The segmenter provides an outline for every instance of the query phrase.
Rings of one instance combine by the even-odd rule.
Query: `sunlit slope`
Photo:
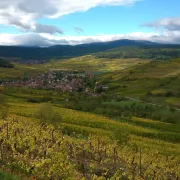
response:
[[[161,143],[167,148],[161,149],[157,146],[158,149],[164,153],[169,151],[172,153],[178,153],[179,149],[178,142],[180,142],[180,131],[179,125],[167,123],[159,122],[147,119],[133,117],[131,121],[123,118],[117,119],[113,119],[102,116],[89,113],[83,112],[62,108],[56,107],[55,105],[54,109],[63,117],[59,122],[61,127],[67,130],[70,134],[74,132],[84,135],[96,134],[97,135],[106,135],[114,139],[121,139],[121,134],[126,133],[129,137],[131,142],[136,143],[137,138],[137,144],[141,144],[143,146],[148,147],[152,146],[154,148],[153,142],[159,141]],[[34,115],[41,104],[35,104],[27,103],[22,101],[21,103],[15,102],[10,103],[10,109],[11,117],[14,117],[34,118]],[[142,139],[143,143],[139,143],[139,138]],[[153,144],[148,144],[150,140]]]
[[[100,52],[93,54],[97,57],[102,58],[139,58],[145,59],[164,60],[169,60],[173,58],[179,58],[179,53],[180,51],[179,46],[171,46],[165,45],[164,47],[162,46],[122,46],[112,49],[101,52]]]
[[[71,69],[75,70],[92,71],[109,71],[122,70],[135,65],[139,63],[145,63],[149,61],[136,58],[128,59],[120,59],[102,58],[98,58],[94,56],[88,55],[86,56],[78,57],[70,59],[64,60],[58,60],[60,61],[54,60],[52,61],[43,65],[42,67],[46,68],[59,69]]]
[[[158,179],[165,179],[170,176],[170,179],[177,179],[179,172],[179,145],[137,136],[130,136],[129,144],[115,141],[104,134],[102,137],[101,133],[97,136],[91,133],[89,136],[80,136],[77,131],[73,132],[68,129],[61,130],[63,126],[63,123],[59,123],[56,128],[51,125],[42,123],[37,119],[13,115],[6,120],[0,120],[0,126],[2,129],[0,133],[4,140],[3,145],[4,148],[1,149],[1,161],[3,164],[3,170],[6,172],[16,174],[18,178],[16,179],[50,179],[88,179],[85,173],[88,173],[88,177],[99,179],[98,177],[107,178],[115,177],[115,180],[121,176],[133,177],[131,176],[139,177],[139,169],[142,171],[141,176],[144,180],[147,176],[152,179],[154,171],[158,172]],[[131,171],[132,165],[136,165],[134,171]],[[11,179],[14,178],[8,175]],[[85,166],[87,169],[83,170]]]
[[[98,58],[91,56],[81,56],[83,57],[71,58],[73,59],[59,60],[51,60],[50,62],[42,64],[26,65],[27,64],[22,65],[14,63],[14,68],[0,68],[0,79],[2,80],[15,79],[34,76],[41,74],[49,70],[54,70],[52,69],[59,70],[75,70],[86,71],[93,72],[91,71],[98,72],[102,72],[111,71],[122,70],[140,63],[147,63],[148,61],[149,60],[131,59],[114,59],[102,58]]]
[[[146,64],[139,64],[131,68],[129,68],[123,71],[119,71],[107,73],[99,76],[99,80],[101,83],[109,85],[109,92],[127,96],[136,97],[142,97],[142,98],[161,101],[174,106],[180,107],[180,70],[180,59],[174,59],[171,60],[152,61]]]
[[[13,95],[7,93],[1,96],[6,97],[9,109],[9,116],[5,119],[0,119],[0,125],[1,129],[0,134],[4,140],[4,147],[10,150],[3,149],[2,154],[7,156],[1,156],[5,165],[4,172],[12,172],[21,177],[28,176],[31,180],[34,176],[41,179],[46,179],[46,177],[58,177],[60,179],[71,177],[75,177],[82,180],[84,169],[81,164],[86,163],[86,165],[89,176],[94,174],[98,171],[98,176],[102,176],[105,167],[110,174],[106,177],[112,177],[112,174],[116,172],[116,168],[112,170],[115,158],[117,166],[123,165],[124,169],[123,172],[130,172],[132,165],[131,163],[133,159],[138,163],[141,150],[143,159],[140,166],[143,170],[143,177],[149,176],[154,170],[158,171],[158,178],[166,178],[172,171],[171,179],[175,179],[180,171],[178,166],[180,154],[180,129],[179,124],[174,124],[156,121],[150,119],[133,117],[127,118],[123,116],[114,118],[107,117],[86,112],[82,112],[70,109],[63,108],[57,104],[53,104],[53,111],[59,114],[55,121],[50,118],[48,123],[36,115],[43,105],[39,103],[28,103],[25,96],[20,97],[18,93]],[[139,168],[139,164],[137,163],[137,169],[136,172],[138,176]],[[161,170],[167,169],[166,174]],[[42,93],[50,93],[44,90]],[[40,93],[38,89],[34,91]],[[115,157],[115,151],[118,151]],[[158,165],[161,161],[161,166]]]
[[[0,79],[2,80],[15,79],[19,78],[35,76],[40,74],[44,72],[46,70],[42,67],[38,67],[37,65],[32,66],[30,65],[26,65],[14,64],[14,67],[12,68],[0,68]]]

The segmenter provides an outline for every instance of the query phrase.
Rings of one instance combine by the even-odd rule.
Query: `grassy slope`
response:
[[[103,83],[110,85],[110,93],[114,93],[127,96],[135,97],[139,98],[139,97],[147,99],[151,99],[151,101],[157,102],[161,102],[180,107],[179,99],[178,95],[180,91],[180,59],[173,59],[175,60],[157,61],[152,61],[147,64],[143,64],[132,67],[123,71],[118,71],[107,73],[103,75],[99,76],[99,80]],[[148,92],[151,92],[154,97],[151,98],[146,96]],[[165,93],[170,92],[175,95],[167,97]]]
[[[107,127],[110,122],[110,128],[112,124],[112,120],[99,116],[92,115],[88,113],[83,113],[75,111],[71,111],[67,113],[67,109],[56,109],[62,113],[63,119],[59,124],[61,127],[68,128],[68,124],[71,129],[68,129],[72,136],[62,136],[58,129],[54,134],[56,138],[55,139],[59,141],[62,148],[65,145],[69,146],[66,140],[67,139],[70,144],[74,147],[78,147],[78,149],[81,149],[81,145],[87,152],[89,148],[89,140],[85,135],[92,133],[94,137],[94,132],[99,135],[104,135],[100,136],[101,140],[107,139],[108,141],[106,146],[111,146],[111,141],[105,135],[109,136],[112,132],[107,133],[107,129],[104,134],[101,134],[102,130],[102,127],[98,128],[93,128],[89,127],[90,122],[91,124],[90,118],[94,118],[93,120],[97,119],[98,123],[100,124],[106,123]],[[172,163],[178,163],[180,147],[178,143],[173,143],[165,141],[150,138],[146,138],[139,136],[131,134],[130,137],[129,146],[119,146],[120,151],[118,152],[121,159],[127,156],[128,158],[128,164],[132,159],[128,157],[133,157],[137,156],[137,163],[139,160],[139,153],[132,149],[137,147],[138,149],[141,147],[143,154],[143,163],[146,159],[149,163],[149,157],[153,162],[153,166],[158,166],[160,161],[167,161],[168,157]],[[6,120],[1,120],[0,125],[5,124],[9,121],[9,128],[13,131],[10,131],[11,134],[10,138],[12,142],[15,138],[11,135],[14,134],[13,129],[15,125],[18,129],[25,130],[23,134],[19,134],[20,138],[17,138],[21,146],[21,139],[23,137],[22,146],[27,147],[25,142],[29,140],[32,144],[36,144],[33,147],[39,148],[40,152],[43,152],[41,148],[46,147],[48,142],[52,144],[52,138],[51,133],[53,128],[52,126],[46,127],[42,131],[42,124],[40,124],[38,120],[34,118],[28,113],[29,117],[27,117],[16,115],[18,109],[14,108],[14,113],[12,110],[10,117]],[[61,167],[63,168],[62,158],[59,153],[62,149],[59,150],[57,147],[58,143],[52,146],[47,147],[48,156],[46,158],[40,154],[40,158],[35,159],[36,163],[30,162],[28,160],[28,165],[34,164],[36,167],[35,174],[27,172],[27,176],[31,176],[33,175],[42,176],[42,171],[46,168],[46,164],[42,163],[42,166],[39,162],[43,161],[55,164],[57,163],[56,167],[60,169],[61,174]],[[23,104],[23,102],[20,106],[24,110],[22,107],[31,109],[31,113],[38,107],[31,104]],[[122,126],[120,127],[127,131],[126,125],[125,127],[123,123],[117,123],[113,121],[116,126]],[[97,143],[99,142],[99,138],[91,141],[97,148]],[[46,140],[34,142],[34,137],[37,137],[37,139],[45,138]],[[104,165],[99,163],[94,160],[95,166],[96,171],[99,165]],[[87,123],[86,125],[82,125],[81,122],[82,121],[81,116]],[[110,156],[108,164],[113,162],[113,157]],[[69,119],[77,123],[77,125],[74,125],[69,122]],[[110,153],[114,151],[114,147],[110,152],[108,148],[108,158]],[[18,166],[15,167],[14,172],[18,172]],[[82,162],[80,157],[77,162],[78,164]],[[171,170],[178,172],[178,167]],[[2,133],[5,138],[6,136],[6,132]],[[62,139],[66,138],[65,139],[65,143],[62,143]],[[118,127],[118,132],[123,135]],[[73,178],[81,179],[74,175]],[[162,157],[161,159],[157,158],[157,155]],[[26,168],[22,172],[26,173]],[[151,157],[152,154],[153,152],[153,161]],[[101,145],[102,150],[104,150],[103,146]],[[65,125],[63,121],[67,121]],[[28,159],[28,155],[24,158]],[[49,155],[52,159],[48,159]],[[79,133],[83,136],[79,136],[78,132]],[[47,172],[47,168],[46,170],[43,174]],[[52,166],[50,163],[50,169]],[[111,164],[110,166],[105,166],[110,168]],[[30,149],[31,153],[33,150]],[[67,163],[65,161],[66,165],[67,168]],[[84,145],[87,143],[86,147]],[[50,151],[52,154],[50,156]],[[174,155],[176,155],[175,160]],[[70,163],[74,162],[74,158],[72,162]],[[17,103],[16,106],[19,106]],[[57,151],[58,157],[56,154]],[[44,175],[47,177],[47,174]],[[75,133],[73,133],[75,129]],[[23,180],[26,178],[22,178]],[[77,153],[77,151],[74,152]],[[55,159],[52,158],[55,157]]]
[[[38,66],[24,65],[15,64],[14,67],[15,68],[0,68],[0,78],[1,80],[6,79],[12,79],[21,78],[29,76],[35,76],[41,74],[45,71],[45,69],[41,67],[40,69]]]
[[[68,70],[66,69],[77,70],[93,71],[100,72],[105,72],[109,71],[122,70],[135,65],[139,63],[145,63],[149,62],[147,60],[133,59],[106,59],[96,58],[92,56],[82,56],[84,57],[79,57],[66,60],[62,60],[56,61],[58,60],[53,60],[49,62],[44,64],[34,65],[24,65],[14,64],[14,68],[0,68],[0,80],[14,79],[39,75],[46,71],[50,69],[61,69]]]
[[[133,143],[150,148],[156,148],[163,153],[173,153],[178,154],[180,149],[178,143],[180,140],[180,131],[178,125],[165,123],[146,119],[133,117],[132,120],[117,119],[113,119],[98,115],[62,108],[55,106],[54,108],[62,115],[61,126],[64,128],[68,129],[69,132],[75,132],[86,135],[91,134],[95,134],[111,136],[109,137],[114,138],[118,138],[118,134],[124,132],[128,133],[130,138],[130,143]],[[36,104],[26,103],[26,101],[22,99],[15,98],[9,97],[8,99],[10,106],[10,116],[13,117],[18,116],[16,117],[33,118],[34,114],[37,110],[40,104]],[[164,148],[159,145],[161,144]]]
[[[176,124],[155,121],[148,119],[133,117],[131,120],[120,118],[115,119],[89,113],[77,111],[59,107],[54,103],[54,109],[63,117],[59,122],[59,124],[68,134],[72,135],[75,133],[78,138],[73,140],[75,141],[81,139],[85,139],[90,134],[103,136],[103,137],[107,136],[113,139],[121,139],[122,135],[124,138],[124,135],[130,137],[128,142],[130,147],[135,147],[133,146],[141,147],[144,149],[148,149],[148,153],[155,150],[164,155],[172,156],[174,155],[178,157],[180,156],[180,144],[179,146],[180,138],[180,126]],[[22,98],[21,93],[17,93],[16,96],[4,95],[7,99],[9,106],[10,115],[9,115],[8,119],[12,119],[23,120],[24,124],[29,121],[36,127],[36,120],[34,116],[41,104],[27,103],[26,97],[31,94],[25,94]],[[50,92],[43,90],[42,94],[50,93]],[[36,92],[40,93],[40,90],[30,90]],[[7,174],[7,177],[11,176]],[[61,98],[66,98],[65,96]]]
[[[14,69],[6,71],[2,68],[0,72],[0,77],[4,77],[8,75],[8,77],[16,77],[23,76],[25,72],[29,76],[38,74],[48,68],[67,69],[73,69],[101,71],[110,71],[117,70],[117,71],[104,74],[99,77],[99,80],[110,85],[110,93],[117,93],[123,95],[138,97],[144,97],[148,91],[152,91],[152,93],[162,92],[173,89],[178,90],[179,86],[179,76],[180,60],[167,61],[147,62],[144,64],[139,64],[137,63],[143,62],[138,60],[132,64],[134,60],[113,60],[109,61],[102,66],[103,59],[96,59],[89,56],[86,56],[81,58],[83,59],[76,58],[69,60],[60,62],[60,61],[50,63],[43,65],[26,66],[16,65]],[[107,135],[113,138],[118,138],[118,134],[124,132],[128,132],[130,139],[129,143],[148,148],[153,150],[156,149],[164,154],[174,154],[179,155],[180,149],[180,133],[178,125],[170,124],[162,122],[153,121],[153,120],[134,117],[130,120],[118,119],[113,119],[93,114],[71,110],[55,106],[55,108],[62,116],[61,126],[71,132],[76,132],[84,135],[85,136],[89,134]],[[10,117],[14,117],[33,120],[33,116],[40,104],[35,104],[27,103],[25,99],[28,95],[16,92],[14,96],[7,95],[10,106]],[[157,100],[174,104],[175,101],[179,107],[178,98],[172,97],[165,98]],[[134,68],[135,63],[139,65]],[[122,67],[127,69],[122,70]],[[85,60],[88,63],[84,63]]]
[[[97,58],[93,56],[89,55],[85,56],[70,59],[61,61],[52,61],[43,65],[41,65],[39,66],[44,68],[61,69],[71,69],[75,70],[92,71],[100,71],[104,72],[109,71],[121,70],[139,63],[143,63],[147,62],[147,60],[133,59],[114,59],[106,58],[108,59],[102,58]]]

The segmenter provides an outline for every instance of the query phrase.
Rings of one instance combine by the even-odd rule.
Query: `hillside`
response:
[[[37,67],[38,66],[33,67],[29,65],[29,66],[22,65],[13,63],[13,68],[8,68],[0,67],[0,82],[7,81],[17,80],[17,79],[21,80],[28,77],[36,76],[43,73],[44,71],[45,73],[45,69]],[[11,67],[11,64],[9,62],[7,63],[10,64]]]
[[[136,58],[128,59],[123,59],[101,58],[97,58],[94,56],[90,55],[86,55],[86,56],[77,57],[73,58],[69,58],[64,60],[50,60],[49,62],[45,62],[40,64],[20,64],[15,61],[17,63],[13,63],[13,68],[0,68],[0,82],[5,81],[9,81],[15,79],[23,79],[25,78],[39,75],[47,71],[49,71],[49,69],[54,70],[74,70],[86,72],[99,73],[113,71],[118,70],[122,70],[135,65],[139,63],[147,63],[150,61],[147,59],[140,59]]]
[[[38,66],[38,67],[43,68],[49,68],[58,70],[59,69],[69,69],[76,70],[99,73],[102,72],[120,70],[125,69],[129,67],[133,66],[139,63],[146,63],[150,60],[137,59],[133,58],[134,59],[128,58],[130,59],[114,58],[98,58],[94,56],[90,55],[86,55],[86,56],[77,57],[64,60],[53,60],[49,62]]]
[[[88,54],[107,50],[115,48],[121,46],[166,46],[155,43],[147,41],[143,41],[123,40],[118,40],[116,41],[109,42],[105,42],[86,44],[78,45],[74,46],[66,45],[58,45],[50,47],[40,48],[42,47],[29,47],[9,46],[0,46],[0,57],[3,57],[15,59],[19,59],[20,60],[15,60],[21,62],[25,60],[36,60],[41,61],[58,58],[58,59],[81,56]]]
[[[101,58],[93,54],[79,57],[69,58],[62,60],[53,60],[44,63],[27,65],[23,64],[13,63],[14,68],[0,68],[0,138],[0,163],[0,177],[20,180],[41,179],[45,180],[52,179],[91,179],[95,180],[104,179],[116,179],[120,178],[125,179],[169,179],[176,180],[179,176],[179,166],[180,148],[179,144],[180,140],[180,123],[179,119],[180,115],[180,86],[179,82],[180,74],[180,59],[162,60],[155,60],[140,58],[107,57]],[[120,47],[126,52],[127,47]],[[159,52],[155,48],[153,52]]]
[[[157,61],[152,61],[145,64],[140,64],[131,68],[127,69],[123,71],[118,71],[104,74],[98,77],[101,83],[109,85],[109,93],[114,93],[125,96],[128,96],[156,103],[163,103],[168,105],[172,105],[176,107],[180,107],[179,101],[180,95],[179,83],[180,73],[179,69],[180,67],[180,59],[171,59],[173,60]]]
[[[0,180],[180,180],[180,12],[180,0],[168,1],[144,0],[0,0]]]
[[[160,60],[168,60],[172,58],[176,58],[180,57],[180,47],[176,46],[164,46],[150,45],[148,46],[126,46],[120,47],[105,51],[92,54],[98,58],[124,58],[122,59],[133,58],[149,59]]]
[[[46,179],[50,178],[55,179],[65,179],[70,178],[79,180],[83,178],[87,179],[92,178],[96,179],[101,178],[127,178],[133,175],[139,178],[139,170],[141,170],[141,177],[145,178],[147,177],[154,178],[153,171],[159,172],[155,177],[160,178],[170,177],[172,179],[176,179],[180,168],[176,165],[179,163],[179,126],[170,123],[160,122],[149,119],[133,117],[131,120],[123,117],[117,119],[105,117],[105,116],[58,107],[58,104],[54,103],[53,106],[49,104],[41,104],[27,103],[26,98],[19,98],[22,94],[28,96],[38,96],[51,92],[47,91],[23,90],[23,94],[20,89],[16,91],[16,98],[10,95],[2,95],[6,98],[9,105],[9,114],[8,118],[0,120],[0,125],[1,129],[0,134],[4,141],[2,143],[4,148],[1,151],[1,162],[5,165],[1,168],[6,172],[10,171],[15,174],[17,179]],[[68,98],[66,96],[58,95],[53,95],[54,99]],[[39,112],[44,116],[38,116]],[[9,93],[14,91],[11,88]],[[161,166],[158,165],[161,160]],[[167,168],[166,172],[162,171]],[[132,168],[136,165],[136,169]]]

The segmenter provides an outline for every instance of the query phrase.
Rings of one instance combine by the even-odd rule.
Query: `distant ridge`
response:
[[[107,42],[98,42],[87,44],[83,44],[74,46],[70,45],[57,45],[49,47],[41,48],[43,47],[37,47],[17,46],[0,46],[0,57],[4,57],[8,59],[13,58],[17,58],[23,60],[48,60],[54,58],[62,59],[63,58],[75,57],[89,54],[108,50],[122,46],[129,46],[158,47],[176,47],[176,46],[180,47],[180,45],[168,45],[156,43],[148,41],[134,40],[122,39],[124,40],[119,40]]]

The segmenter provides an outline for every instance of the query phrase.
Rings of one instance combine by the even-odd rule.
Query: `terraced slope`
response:
[[[99,79],[102,84],[107,84],[110,90],[109,93],[115,93],[121,95],[144,99],[156,103],[156,102],[160,103],[164,103],[168,105],[172,105],[176,107],[180,107],[179,101],[180,99],[180,59],[172,59],[174,60],[158,61],[152,61],[147,64],[141,64],[131,68],[129,68],[123,71],[119,71],[107,73],[99,76]]]
[[[87,71],[91,71],[102,72],[120,70],[125,69],[129,67],[133,66],[139,63],[145,63],[149,61],[136,58],[128,59],[120,59],[102,58],[95,58],[97,57],[90,55],[86,55],[88,56],[84,56],[60,61],[55,60],[45,64],[42,66],[46,68],[59,69],[69,69]]]

